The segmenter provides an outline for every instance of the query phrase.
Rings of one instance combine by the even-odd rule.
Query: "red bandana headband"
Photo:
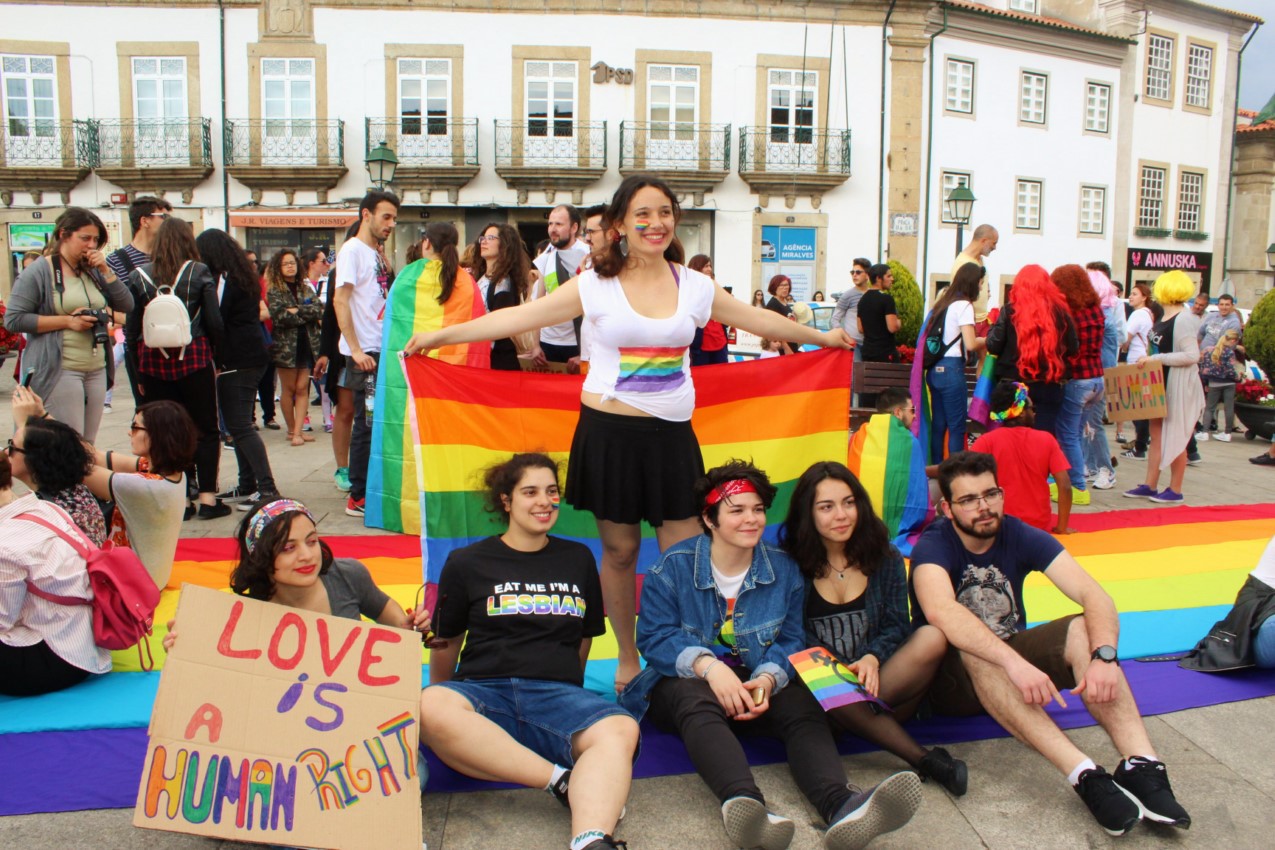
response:
[[[727,498],[741,494],[758,492],[753,483],[745,479],[735,479],[724,482],[709,492],[705,498],[705,508],[710,507]]]

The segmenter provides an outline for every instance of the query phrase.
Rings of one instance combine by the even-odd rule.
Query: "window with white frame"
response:
[[[1047,91],[1048,79],[1046,75],[1033,72],[1022,72],[1020,80],[1020,120],[1025,123],[1044,124],[1046,120],[1047,108]]]
[[[15,144],[24,145],[23,140],[33,141],[39,139],[54,140],[57,134],[56,126],[57,116],[55,62],[52,56],[28,56],[4,55],[2,61],[4,84],[4,112],[6,124],[6,139],[12,152]]]
[[[1148,45],[1146,57],[1146,72],[1144,92],[1146,98],[1167,101],[1171,98],[1174,38],[1152,33],[1148,35]]]
[[[945,107],[947,111],[968,114],[973,113],[974,99],[974,84],[975,66],[972,61],[953,59],[948,59],[946,65],[946,94]]]
[[[1098,133],[1107,133],[1109,129],[1109,118],[1111,85],[1096,83],[1088,83],[1086,90],[1085,119],[1085,130]]]
[[[1177,223],[1177,230],[1196,232],[1201,231],[1201,207],[1203,191],[1204,175],[1198,172],[1181,171],[1179,181]]]
[[[1162,227],[1166,169],[1154,166],[1142,166],[1140,171],[1139,190],[1138,227],[1145,228],[1158,229]]]
[[[573,138],[575,134],[575,123],[577,112],[577,63],[573,61],[550,61],[528,60],[525,64],[526,115],[528,122],[527,136],[534,137]]]
[[[400,134],[404,136],[448,136],[448,122],[451,117],[451,60],[444,58],[399,58],[397,62],[398,80],[398,119]]]
[[[1041,226],[1041,204],[1043,188],[1042,182],[1037,180],[1018,180],[1016,190],[1016,228],[1020,230],[1039,230]]]
[[[1206,109],[1210,107],[1211,95],[1211,71],[1213,52],[1212,48],[1191,42],[1188,47],[1186,74],[1186,88],[1185,101],[1188,106]]]
[[[971,176],[970,172],[950,171],[944,170],[941,175],[942,189],[942,195],[939,200],[941,212],[941,221],[946,224],[955,224],[956,220],[949,216],[945,201],[952,190],[958,187],[971,188]]]
[[[789,143],[808,144],[813,141],[813,129],[815,125],[815,106],[818,82],[816,72],[795,70],[770,69],[768,76],[769,138],[770,143]]]
[[[186,57],[132,57],[132,63],[136,147],[134,153],[137,158],[152,161],[172,161],[176,163],[188,158],[189,138],[187,124],[187,84]]]
[[[1037,0],[1009,0],[1009,9],[1015,11],[1023,12],[1031,14],[1037,14],[1038,10]]]
[[[699,66],[663,65],[651,64],[647,68],[649,138],[656,140],[673,140],[688,141],[694,139],[698,113],[700,70]]]
[[[1081,186],[1079,226],[1080,233],[1102,235],[1105,230],[1105,188],[1096,186]]]
[[[261,63],[262,91],[262,117],[268,122],[277,122],[277,126],[309,127],[315,116],[315,61],[308,58],[262,58]]]

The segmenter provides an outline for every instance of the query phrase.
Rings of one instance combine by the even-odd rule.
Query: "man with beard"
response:
[[[549,247],[533,261],[540,278],[535,295],[546,295],[576,276],[576,272],[590,253],[590,244],[578,239],[584,219],[578,209],[571,204],[560,204],[550,211],[548,222]],[[578,319],[540,329],[540,344],[544,359],[549,362],[566,363],[570,372],[578,374],[581,355],[580,325]]]
[[[997,483],[995,458],[988,454],[962,451],[938,466],[942,518],[930,526],[913,548],[911,577],[915,625],[931,623],[942,631],[951,645],[930,694],[937,711],[965,715],[986,711],[1009,732],[1048,759],[1071,783],[1102,827],[1113,836],[1129,832],[1141,818],[1187,829],[1191,818],[1173,796],[1166,770],[1153,748],[1117,656],[1119,618],[1112,599],[1052,536],[1004,513],[1004,492]],[[1065,707],[1064,689],[1081,699],[1123,758],[1112,775],[1079,750],[1043,709],[1052,700]],[[1028,629],[1021,592],[1028,573],[1039,569],[1061,592],[1081,607],[1082,612]]]

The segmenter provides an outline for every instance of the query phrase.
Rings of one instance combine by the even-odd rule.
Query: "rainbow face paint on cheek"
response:
[[[560,494],[555,493],[550,496],[551,505],[551,509],[556,511],[560,509]]]
[[[638,219],[635,223],[634,228],[640,233],[644,231],[649,228],[650,224],[649,220],[642,219]]]

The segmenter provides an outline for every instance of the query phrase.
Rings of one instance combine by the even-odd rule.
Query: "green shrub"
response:
[[[889,264],[892,271],[894,281],[891,293],[894,299],[901,326],[895,336],[896,344],[911,347],[915,347],[920,332],[924,309],[922,295],[913,275],[906,267],[897,261],[890,259]]]
[[[1244,332],[1243,341],[1247,354],[1255,360],[1269,378],[1275,379],[1275,290],[1271,290],[1260,300],[1252,312]]]

